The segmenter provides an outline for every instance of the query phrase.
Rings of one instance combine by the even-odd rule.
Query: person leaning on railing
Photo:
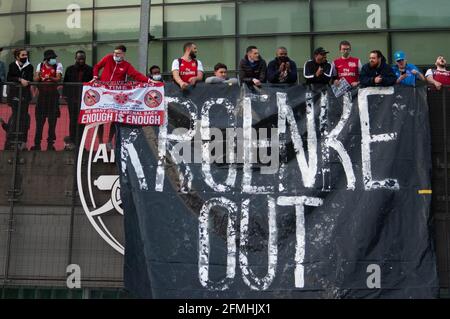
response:
[[[429,84],[434,85],[437,90],[441,89],[443,85],[448,86],[450,86],[450,71],[447,70],[447,63],[446,59],[442,56],[438,56],[436,60],[435,65],[436,65],[436,69],[430,69],[427,71],[425,76]]]
[[[54,145],[56,138],[56,130],[57,120],[60,116],[59,101],[59,93],[56,84],[61,82],[63,71],[63,65],[56,60],[57,56],[54,50],[46,50],[44,53],[44,60],[37,66],[34,78],[34,81],[43,83],[38,86],[39,93],[35,111],[36,123],[36,131],[34,145],[32,148],[33,151],[40,151],[44,125],[47,119],[48,121],[48,128],[47,151],[55,151]]]
[[[82,134],[84,129],[84,125],[78,125],[78,118],[81,106],[82,90],[82,85],[80,84],[75,85],[69,83],[83,83],[91,81],[93,77],[93,68],[86,64],[86,53],[80,50],[75,53],[75,64],[68,67],[64,76],[64,84],[63,95],[66,97],[69,111],[70,123],[69,132],[69,136],[64,138],[65,146],[65,150],[70,151],[75,149],[76,145],[80,145]]]
[[[123,45],[117,45],[112,53],[108,54],[101,59],[93,68],[93,77],[92,82],[98,81],[105,82],[122,82],[127,81],[129,77],[138,82],[147,83],[155,82],[136,70],[126,59],[127,48]],[[115,125],[111,125],[107,145],[108,150],[112,148],[112,143],[115,133]],[[100,143],[104,143],[104,125],[100,125],[98,131]],[[100,71],[102,71],[100,77],[99,75]]]
[[[7,136],[5,145],[5,149],[13,149],[15,138],[16,140],[15,133],[18,133],[17,138],[18,144],[20,150],[25,150],[26,148],[28,132],[30,125],[30,117],[28,113],[28,108],[32,97],[30,87],[30,82],[33,81],[33,75],[34,69],[28,60],[28,52],[24,49],[21,48],[14,51],[15,62],[12,62],[9,66],[7,77],[7,81],[17,83],[17,85],[10,85],[7,100],[12,110],[12,114],[7,123],[5,123],[0,117],[0,122],[2,126],[7,132]],[[19,104],[20,108],[19,129],[16,128],[19,112]],[[22,86],[22,89],[20,93],[20,86]]]

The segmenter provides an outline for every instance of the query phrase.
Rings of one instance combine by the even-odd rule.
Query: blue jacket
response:
[[[416,85],[416,81],[419,76],[420,71],[419,70],[415,65],[411,64],[407,64],[405,70],[407,77],[400,82],[402,85],[415,87]],[[397,79],[401,77],[401,73],[398,66],[394,65],[392,68],[397,77]],[[411,72],[415,69],[418,73],[415,75]]]
[[[376,87],[391,86],[395,84],[397,80],[397,78],[391,67],[386,63],[386,59],[383,57],[380,67],[376,68],[371,68],[369,63],[364,65],[361,71],[360,78],[360,85],[362,88],[367,87]],[[382,82],[378,84],[375,83],[374,80],[379,74],[382,78]]]

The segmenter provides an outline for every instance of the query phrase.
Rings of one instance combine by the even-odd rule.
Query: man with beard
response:
[[[268,82],[276,84],[296,84],[298,76],[296,63],[288,57],[288,50],[284,47],[279,47],[276,52],[276,58],[268,64],[267,73]]]
[[[376,87],[391,86],[395,84],[397,80],[397,78],[391,67],[386,63],[386,59],[383,55],[380,50],[375,50],[370,52],[369,63],[363,66],[360,76],[360,81],[361,87]]]
[[[197,56],[198,50],[196,44],[192,42],[188,42],[183,46],[184,55],[180,58],[174,60],[172,64],[172,73],[174,81],[179,85],[182,90],[186,89],[190,86],[195,86],[197,82],[203,81],[204,72],[203,65],[200,60],[197,60]]]
[[[70,121],[69,132],[69,136],[64,138],[65,146],[65,150],[74,150],[76,145],[80,143],[84,126],[78,124],[78,120],[81,104],[82,90],[83,88],[81,84],[77,85],[69,84],[72,83],[82,83],[89,82],[93,77],[93,68],[86,64],[86,53],[80,50],[75,53],[75,64],[67,68],[64,78],[65,87],[64,87],[63,94],[67,99]]]
[[[443,85],[450,86],[450,71],[446,70],[447,64],[446,59],[442,56],[438,56],[440,57],[437,57],[435,65],[436,65],[436,69],[430,69],[427,71],[425,76],[428,82],[429,83],[435,86],[436,89],[439,90],[441,89]]]

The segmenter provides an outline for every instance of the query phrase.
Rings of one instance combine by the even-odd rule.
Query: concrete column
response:
[[[139,49],[138,48],[139,70],[140,72],[146,75],[147,74],[148,60],[149,35],[150,18],[151,0],[141,0],[140,26]]]

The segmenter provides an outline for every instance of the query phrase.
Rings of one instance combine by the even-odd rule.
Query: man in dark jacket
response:
[[[323,48],[324,47],[320,47],[313,51],[313,58],[305,63],[304,68],[304,76],[306,80],[306,84],[320,84],[325,85],[330,83],[332,79],[334,71],[334,66],[327,61],[327,54],[330,53]]]
[[[288,53],[286,47],[279,47],[276,52],[276,58],[268,64],[267,73],[268,82],[276,84],[296,84],[298,76],[296,63],[288,57]]]
[[[15,61],[9,65],[9,70],[7,76],[7,82],[16,82],[17,86],[9,86],[8,103],[12,109],[12,113],[7,125],[1,118],[0,121],[2,126],[7,132],[7,137],[5,145],[5,149],[14,149],[15,133],[18,133],[17,138],[19,149],[24,150],[26,149],[27,138],[30,125],[30,117],[28,113],[28,108],[32,97],[29,83],[33,81],[34,67],[28,62],[28,52],[24,49],[16,49],[14,52]],[[16,126],[19,114],[19,103],[20,105],[20,112],[19,127],[17,130]],[[19,86],[22,86],[21,94]]]
[[[265,61],[260,56],[258,48],[254,46],[249,46],[246,51],[246,56],[240,61],[239,70],[239,77],[241,84],[246,83],[250,87],[256,86],[260,87],[262,83],[266,82],[267,65]]]
[[[376,87],[391,86],[395,84],[397,80],[397,78],[391,67],[386,63],[386,59],[383,55],[379,50],[375,50],[370,52],[369,63],[363,66],[360,76],[360,85],[362,88],[367,87]]]
[[[83,85],[72,85],[69,83],[82,83],[89,82],[93,77],[93,68],[86,64],[86,53],[83,51],[77,51],[75,57],[75,64],[67,68],[64,78],[64,84],[65,82],[63,93],[67,100],[70,119],[70,123],[69,136],[64,138],[65,146],[65,150],[72,150],[80,143],[84,126],[78,124],[78,118],[80,110]]]

